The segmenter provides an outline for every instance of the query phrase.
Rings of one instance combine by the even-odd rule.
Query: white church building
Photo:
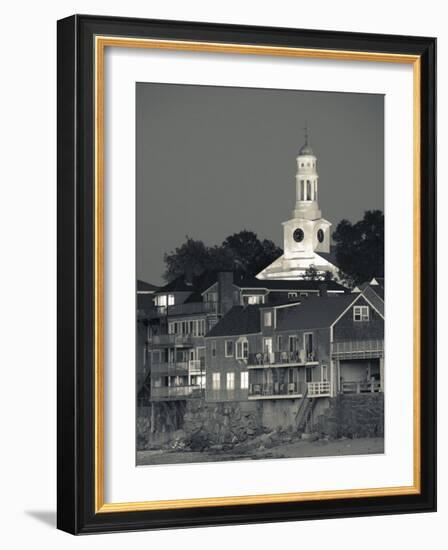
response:
[[[330,253],[331,232],[330,234],[331,223],[323,218],[318,203],[318,184],[317,159],[308,143],[308,137],[306,133],[304,146],[300,150],[297,159],[296,190],[296,200],[291,219],[283,222],[284,240],[284,253],[271,264],[255,276],[260,280],[273,279],[295,280],[302,279],[306,276],[306,270],[313,266],[323,276],[327,271],[337,275],[337,267],[324,257]]]

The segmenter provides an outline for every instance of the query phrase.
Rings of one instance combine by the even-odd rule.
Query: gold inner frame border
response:
[[[95,448],[94,471],[95,513],[142,511],[271,503],[302,502],[307,501],[421,494],[421,425],[420,421],[421,399],[420,375],[421,371],[420,340],[421,286],[421,216],[420,212],[421,194],[420,168],[421,164],[421,61],[420,56],[414,55],[301,48],[187,41],[129,38],[114,36],[96,36],[94,42],[95,80],[95,172],[94,176],[95,192],[95,260],[95,298],[95,352],[94,357],[95,405],[94,409],[95,427]],[[413,64],[413,217],[414,221],[413,248],[414,253],[413,282],[414,319],[413,332],[414,339],[413,348],[413,485],[392,487],[252,495],[132,502],[108,503],[104,500],[104,259],[104,62],[106,47],[142,48],[151,49],[296,57],[304,58]]]

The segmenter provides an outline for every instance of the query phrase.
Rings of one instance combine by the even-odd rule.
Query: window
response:
[[[289,351],[297,351],[298,348],[297,343],[297,336],[293,335],[295,336],[289,336]]]
[[[225,356],[228,357],[233,357],[234,353],[234,345],[233,347],[234,342],[231,340],[226,340],[225,345]]]
[[[309,180],[307,180],[307,195],[306,200],[310,201],[311,200],[311,181]]]
[[[169,294],[168,297],[168,306],[174,305],[175,301],[174,299],[174,295],[173,294]]]
[[[314,342],[313,333],[305,333],[304,336],[304,345],[306,356],[306,360],[307,362],[316,360],[315,359],[314,352]]]
[[[305,200],[305,184],[304,180],[300,180],[300,194],[299,198],[301,201]]]
[[[235,380],[234,372],[228,372],[226,378],[226,383],[227,381],[226,387],[227,385],[227,390],[234,390],[234,378]]]
[[[249,350],[248,345],[248,341],[246,340],[240,340],[237,342],[236,349],[236,355],[237,359],[247,359],[248,357]]]
[[[268,311],[270,312],[264,312],[264,326],[272,326],[272,312]]]
[[[279,335],[277,337],[277,349],[278,351],[282,351],[283,347],[283,336]]]
[[[356,321],[369,321],[369,307],[367,306],[354,306],[353,311],[353,320]]]
[[[301,292],[300,295],[300,297],[308,297],[308,293],[306,292]]]
[[[240,384],[240,388],[243,389],[248,389],[249,378],[248,374],[249,375],[248,371],[242,371],[241,373]]]
[[[263,341],[263,352],[267,354],[271,354],[272,352],[272,338],[264,338]]]
[[[321,378],[324,382],[328,381],[328,369],[327,365],[322,365],[321,368]]]
[[[216,340],[213,340],[211,343],[211,353],[212,357],[216,357],[217,351],[217,347]]]
[[[262,295],[248,295],[243,297],[243,303],[246,305],[252,305],[263,304],[264,302],[264,296]]]
[[[297,292],[288,292],[288,299],[292,299],[297,298],[298,295]]]
[[[220,373],[213,373],[212,376],[212,389],[215,390],[219,390],[220,388]]]

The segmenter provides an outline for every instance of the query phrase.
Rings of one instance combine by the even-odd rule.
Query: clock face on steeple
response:
[[[304,236],[304,231],[300,228],[296,228],[293,234],[293,237],[296,242],[300,242],[303,240]]]

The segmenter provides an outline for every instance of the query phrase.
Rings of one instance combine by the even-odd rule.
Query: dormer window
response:
[[[293,299],[297,298],[298,294],[297,292],[288,292],[288,299],[292,300]]]
[[[263,304],[264,302],[264,296],[262,295],[245,295],[247,296],[243,296],[243,304],[246,305],[252,305]]]
[[[353,320],[357,322],[364,321],[369,321],[369,307],[367,306],[354,306],[353,309]]]

